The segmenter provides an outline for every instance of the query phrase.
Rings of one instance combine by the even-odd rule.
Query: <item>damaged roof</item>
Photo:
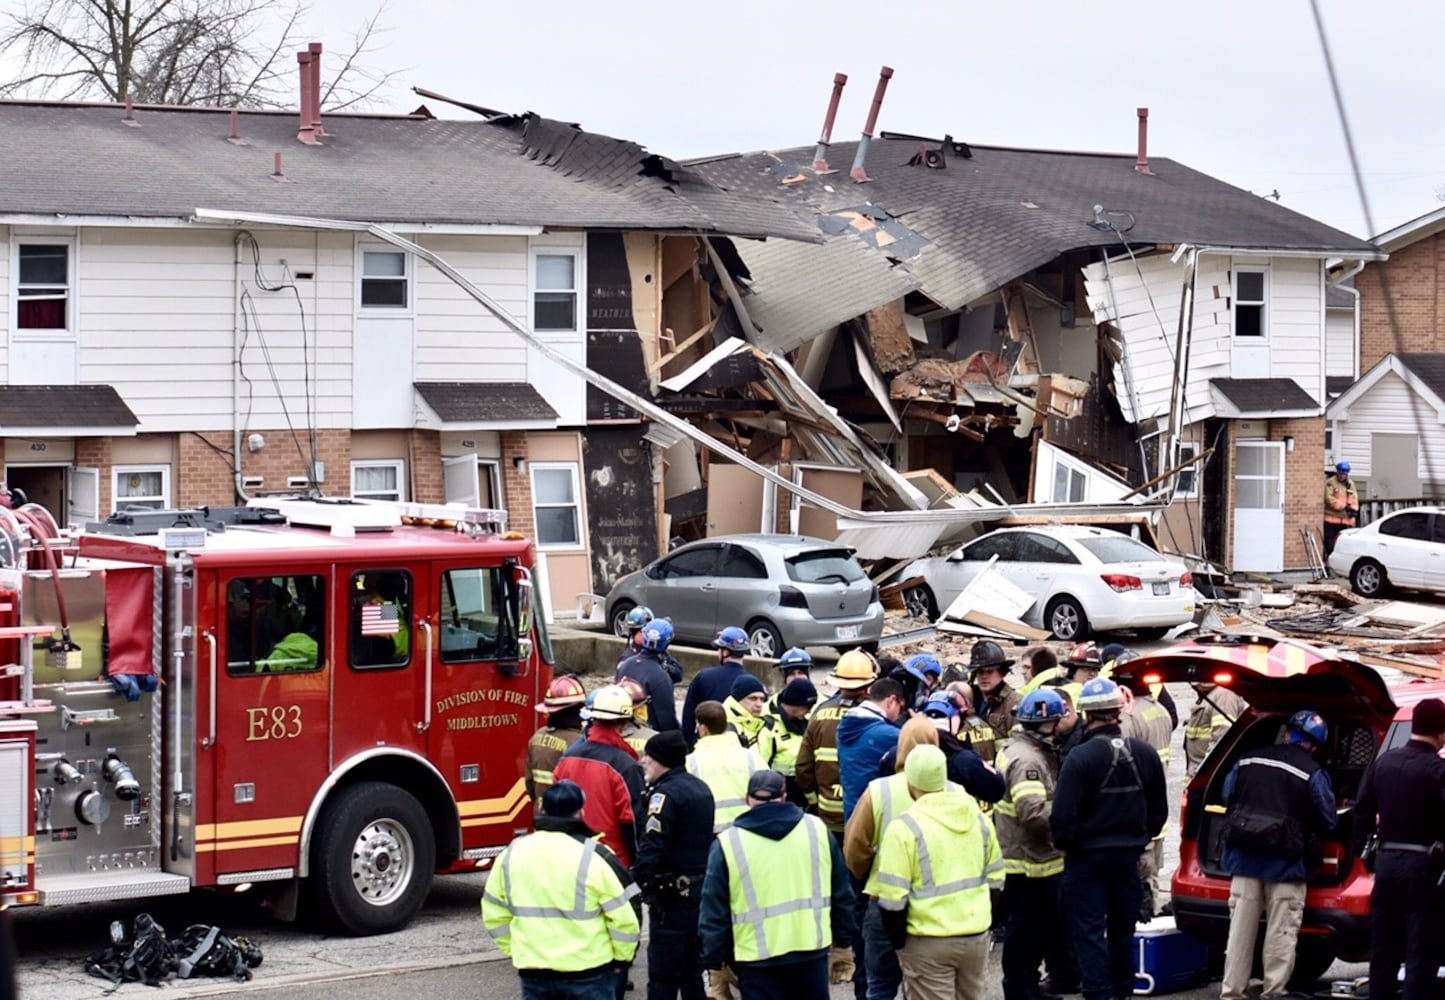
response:
[[[704,176],[729,192],[788,203],[825,232],[835,231],[837,214],[864,211],[876,216],[887,240],[845,230],[830,239],[855,239],[916,279],[921,291],[943,308],[957,309],[1069,251],[1093,246],[1118,248],[1122,237],[1112,229],[1092,227],[1096,204],[1132,245],[1178,244],[1350,256],[1377,256],[1379,251],[1370,243],[1166,158],[1149,159],[1150,174],[1136,171],[1134,155],[1083,153],[953,144],[883,133],[868,150],[866,170],[873,182],[854,184],[844,168],[823,177],[810,170],[814,147],[728,155],[690,162]],[[908,163],[923,148],[944,150],[944,168]],[[833,164],[850,164],[858,143],[834,143],[828,155]],[[806,245],[782,249],[777,255],[813,260],[821,251]],[[843,280],[866,275],[860,260]],[[761,285],[768,275],[754,270]],[[795,270],[809,265],[789,260]]]
[[[642,146],[529,113],[482,120],[444,120],[427,117],[332,114],[323,119],[327,134],[314,146],[297,141],[298,115],[293,112],[239,111],[237,140],[231,140],[229,110],[138,106],[130,123],[119,105],[0,101],[0,128],[8,139],[0,148],[0,214],[186,218],[198,207],[392,223],[553,226],[674,231],[818,240],[817,230],[774,201],[726,192],[695,170],[646,151]],[[282,177],[272,176],[279,152]]]

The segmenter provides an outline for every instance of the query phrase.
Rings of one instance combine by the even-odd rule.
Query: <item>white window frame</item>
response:
[[[416,294],[415,263],[412,254],[385,243],[358,243],[356,248],[354,301],[358,313],[375,316],[408,317],[414,315]],[[406,292],[406,304],[401,306],[362,305],[363,285],[366,279],[364,273],[365,257],[366,253],[379,253],[398,254],[403,258],[404,277]],[[379,278],[388,281],[397,279]]]
[[[495,509],[506,509],[506,501],[501,472],[501,459],[481,457],[477,459],[478,468],[479,490],[482,479],[489,484],[489,491],[496,503]]]
[[[10,241],[11,266],[10,316],[12,336],[16,339],[44,339],[73,338],[78,327],[78,268],[77,239],[72,236],[42,236],[13,234]],[[62,246],[67,247],[67,291],[66,326],[62,328],[20,328],[18,314],[20,283],[20,249],[21,245],[39,245]]]
[[[584,331],[583,311],[586,307],[585,299],[586,283],[583,269],[584,261],[582,249],[578,247],[539,245],[530,248],[527,306],[530,326],[538,336],[575,338]],[[563,291],[559,289],[538,289],[537,284],[538,258],[543,257],[571,257],[573,261],[574,287],[572,291],[574,298],[574,321],[571,329],[536,329],[536,297],[539,292]]]
[[[1079,468],[1072,463],[1061,460],[1055,462],[1050,492],[1051,502],[1060,503],[1082,502],[1088,498],[1089,479],[1087,471]],[[1067,495],[1061,499],[1056,496],[1061,474],[1068,477],[1064,485],[1066,494],[1072,494],[1075,483],[1080,487],[1080,494],[1077,498]]]
[[[1173,495],[1174,499],[1190,499],[1199,497],[1200,462],[1196,462],[1187,469],[1181,469],[1176,480],[1176,488]],[[1196,458],[1202,449],[1200,443],[1196,441],[1181,440],[1176,442],[1175,465],[1191,459]],[[1183,485],[1185,475],[1189,476],[1191,485],[1187,490]]]
[[[350,463],[351,478],[350,487],[352,497],[403,501],[407,500],[406,491],[405,460],[357,460]],[[358,469],[389,468],[395,470],[397,487],[394,496],[384,496],[375,491],[365,492],[359,490],[356,483]]]
[[[111,513],[120,510],[120,482],[123,477],[134,474],[146,474],[159,472],[161,480],[161,493],[156,495],[125,497],[128,502],[160,501],[160,509],[168,509],[172,506],[170,476],[171,469],[169,464],[138,464],[136,465],[117,465],[112,468]]]
[[[580,478],[580,463],[570,461],[529,463],[528,471],[532,495],[533,524],[539,550],[554,551],[583,551],[586,547],[586,525]],[[543,543],[536,527],[538,523],[537,514],[538,509],[569,507],[575,509],[578,539],[577,543]],[[542,504],[537,501],[536,479],[538,471],[567,470],[571,475],[573,502],[569,504],[557,503]]]
[[[1263,343],[1269,341],[1270,327],[1270,318],[1271,276],[1269,265],[1253,264],[1241,265],[1237,264],[1232,267],[1231,332],[1233,337],[1249,343]],[[1260,326],[1261,332],[1258,337],[1241,335],[1238,331],[1238,310],[1240,305],[1256,306],[1260,308]],[[1262,277],[1263,287],[1260,300],[1241,300],[1239,289],[1239,278],[1242,273],[1258,274]]]

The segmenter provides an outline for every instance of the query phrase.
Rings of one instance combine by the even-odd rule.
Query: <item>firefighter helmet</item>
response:
[[[627,691],[634,709],[647,703],[650,697],[641,683],[632,677],[627,677],[618,681],[618,685]]]
[[[614,684],[596,689],[590,710],[592,719],[605,720],[627,720],[633,716],[633,701],[627,690],[622,685]]]
[[[553,678],[546,691],[543,704],[537,706],[537,711],[544,714],[584,704],[588,695],[580,679],[570,674],[564,674]]]
[[[1066,707],[1063,698],[1057,691],[1050,688],[1042,688],[1031,692],[1022,699],[1016,712],[1018,721],[1026,726],[1034,725],[1063,717],[1066,713]]]
[[[877,664],[873,657],[863,650],[855,649],[844,653],[839,658],[834,669],[828,676],[829,681],[836,687],[843,689],[856,689],[869,686],[877,676]]]
[[[979,670],[988,668],[997,669],[1006,673],[1015,661],[1006,657],[1002,648],[998,643],[991,640],[982,640],[975,643],[971,650],[969,668],[971,673],[975,673]]]
[[[1062,664],[1068,676],[1072,677],[1075,671],[1082,668],[1091,670],[1097,673],[1103,668],[1104,662],[1100,648],[1095,643],[1079,643],[1070,652],[1064,660]]]
[[[638,606],[631,609],[625,617],[625,627],[629,634],[635,633],[654,620],[654,613],[647,606]]]
[[[813,658],[805,649],[798,647],[792,647],[782,654],[778,661],[777,666],[780,670],[787,672],[793,670],[809,670],[813,664]]]
[[[926,675],[931,673],[935,679],[941,676],[943,669],[941,662],[931,654],[924,653],[912,656],[905,663],[905,668],[913,675],[926,682]]]
[[[742,653],[748,652],[750,648],[748,634],[746,630],[738,626],[728,626],[719,631],[712,644],[717,648]]]
[[[1306,739],[1318,746],[1323,746],[1328,738],[1328,726],[1320,714],[1312,710],[1302,710],[1293,714],[1286,723],[1287,738],[1290,743],[1296,743]]]
[[[642,644],[644,648],[660,652],[665,651],[670,645],[674,636],[674,628],[671,622],[665,618],[654,618],[642,628]]]
[[[1078,700],[1078,709],[1084,713],[1105,713],[1119,711],[1123,705],[1123,697],[1117,684],[1108,678],[1096,677],[1085,683],[1081,688]]]

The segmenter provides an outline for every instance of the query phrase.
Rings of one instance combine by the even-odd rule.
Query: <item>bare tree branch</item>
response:
[[[36,0],[0,18],[0,53],[20,55],[19,73],[12,79],[0,82],[0,95],[124,100],[128,96],[147,103],[261,107],[296,106],[295,70],[290,53],[302,45],[309,0]],[[386,6],[384,1],[361,24],[336,73],[328,73],[322,101],[330,110],[366,106],[395,75],[366,64],[380,48]]]

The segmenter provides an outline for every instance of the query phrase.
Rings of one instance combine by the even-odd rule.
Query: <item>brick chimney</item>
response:
[[[311,84],[310,89],[312,117],[312,124],[315,136],[321,137],[327,134],[323,126],[321,107],[322,94],[321,79],[321,61],[323,46],[321,42],[311,42],[308,46],[310,57],[310,66]]]

